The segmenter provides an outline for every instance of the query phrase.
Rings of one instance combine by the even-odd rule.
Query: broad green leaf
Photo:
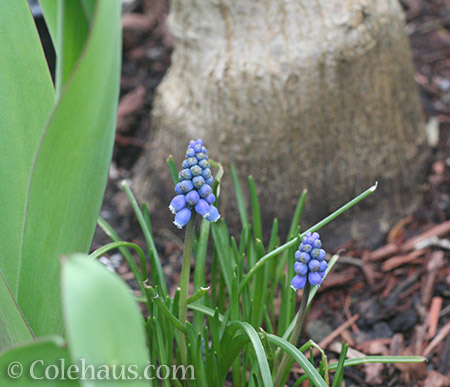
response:
[[[17,294],[20,249],[25,210],[27,191],[34,155],[54,101],[54,91],[51,78],[33,19],[26,0],[0,0],[0,113],[0,237],[0,268],[3,272],[16,298]]]
[[[0,354],[0,384],[2,387],[11,386],[51,385],[72,386],[80,386],[79,382],[68,377],[67,369],[71,364],[70,358],[64,340],[60,337],[55,336],[41,339],[36,342],[27,343],[13,348]],[[48,368],[48,374],[51,378],[58,372],[57,378],[51,381],[45,378],[45,372]],[[70,377],[75,377],[76,373],[72,372]],[[22,370],[21,377],[18,373]],[[13,376],[9,378],[8,373]]]
[[[59,283],[59,268],[58,255],[76,252],[87,252],[92,239],[106,183],[114,136],[119,87],[121,42],[120,19],[120,1],[98,0],[95,15],[84,50],[66,86],[44,132],[35,160],[29,188],[19,280],[18,300],[36,336],[61,332],[62,328]]]
[[[83,7],[80,0],[58,0],[58,11],[57,28],[59,48],[56,50],[57,60],[56,78],[57,90],[65,85],[71,76],[75,66],[80,56],[88,35],[89,27],[88,22]]]
[[[1,271],[0,272],[0,351],[17,344],[34,340],[34,337],[6,281],[6,280]]]
[[[64,59],[65,63],[71,63],[71,68],[75,64],[81,52],[88,33],[90,16],[86,11],[85,3],[89,4],[90,8],[95,8],[95,0],[81,1],[83,0],[39,0],[43,13],[46,24],[48,29],[57,55],[60,55],[60,49],[71,52],[76,55],[66,55]],[[67,15],[61,19],[61,24],[58,24],[60,15]],[[61,37],[65,40],[64,45],[61,41]],[[67,71],[67,75],[70,75],[71,71]],[[60,36],[62,31],[64,36]],[[62,27],[60,31],[57,28]]]
[[[142,369],[146,366],[149,356],[146,343],[143,318],[130,290],[118,276],[108,270],[99,262],[91,260],[87,255],[75,254],[62,263],[62,295],[66,332],[69,343],[70,352],[74,363],[81,359],[85,359],[86,364],[91,364],[95,366],[106,365],[136,365],[137,369]],[[132,385],[140,385],[136,379]]]

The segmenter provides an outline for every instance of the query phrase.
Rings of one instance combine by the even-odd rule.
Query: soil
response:
[[[348,356],[402,354],[427,356],[428,363],[419,365],[386,365],[374,364],[346,369],[345,386],[450,386],[450,239],[450,0],[402,0],[415,64],[415,77],[427,121],[427,132],[429,143],[433,150],[433,162],[426,182],[416,188],[423,193],[423,203],[414,213],[408,214],[390,230],[382,246],[372,252],[353,249],[351,242],[347,243],[335,270],[327,279],[322,287],[311,311],[305,333],[325,346],[331,359],[335,357],[343,340],[349,343],[354,352]],[[168,69],[174,42],[166,23],[168,4],[162,0],[127,0],[123,20],[123,63],[120,100],[114,157],[101,215],[114,226],[122,239],[144,245],[144,241],[119,184],[121,180],[130,178],[133,166],[146,146],[151,129],[150,114],[155,89]],[[155,231],[155,241],[163,259],[164,271],[173,287],[177,283],[183,243],[179,232],[175,228]],[[117,255],[104,258],[104,262],[112,266],[127,280],[132,282],[132,276],[125,264]],[[109,242],[101,230],[97,230],[93,248]]]

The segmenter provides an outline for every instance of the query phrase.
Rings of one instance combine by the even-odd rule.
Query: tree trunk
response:
[[[241,178],[253,175],[259,191],[265,223],[270,225],[275,216],[286,231],[297,199],[303,189],[309,189],[302,225],[308,227],[378,180],[378,192],[342,220],[327,227],[324,232],[335,236],[335,244],[351,235],[364,245],[374,244],[391,224],[415,205],[419,196],[418,185],[422,180],[427,150],[425,146],[422,116],[413,76],[413,70],[402,11],[395,0],[286,0],[282,1],[234,0],[172,0],[171,5],[170,26],[176,40],[171,68],[159,87],[154,103],[151,148],[141,159],[136,168],[136,188],[154,209],[167,206],[173,191],[164,163],[167,155],[174,154],[177,165],[182,161],[188,139],[203,138],[211,156],[227,166],[234,163]],[[234,192],[229,178],[222,183],[221,208],[228,220],[237,219]]]

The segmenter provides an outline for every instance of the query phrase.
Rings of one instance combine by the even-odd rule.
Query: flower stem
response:
[[[295,346],[296,346],[306,318],[307,313],[306,312],[310,291],[311,287],[308,281],[303,292],[301,303],[297,315],[297,320],[292,332],[289,342]],[[277,371],[276,376],[274,383],[275,386],[281,386],[281,383],[284,377],[285,371],[288,364],[291,359],[287,353],[284,353],[279,367]]]
[[[180,291],[178,318],[184,326],[186,325],[187,307],[189,284],[190,270],[191,258],[193,247],[195,224],[195,213],[186,228],[184,248],[183,256],[182,267],[179,285]],[[186,338],[184,333],[178,331],[181,358],[182,364],[187,365],[187,353]]]

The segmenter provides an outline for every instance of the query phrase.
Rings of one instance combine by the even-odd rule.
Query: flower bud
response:
[[[320,262],[318,260],[314,259],[313,259],[309,261],[308,266],[309,270],[315,272],[313,271],[318,271],[320,267]]]
[[[294,270],[298,275],[305,276],[308,272],[308,268],[307,264],[299,262],[295,262],[294,265]]]
[[[198,191],[201,197],[205,198],[206,197],[213,192],[210,185],[206,184],[205,184],[199,188]]]
[[[195,211],[200,215],[204,217],[206,217],[210,215],[210,205],[204,199],[200,199],[196,205],[195,206]]]
[[[214,222],[216,222],[219,218],[220,220],[220,215],[218,210],[214,205],[210,205],[209,210],[209,217],[208,215],[206,219],[209,221]]]
[[[291,281],[291,287],[295,290],[299,290],[304,288],[306,284],[307,277],[305,276],[303,276],[295,275]]]
[[[190,169],[184,169],[180,171],[178,175],[180,181],[184,180],[188,180],[192,179],[192,173]]]
[[[210,168],[210,164],[209,163],[206,159],[203,159],[199,161],[198,164],[202,169]]]
[[[187,208],[183,208],[183,209],[176,213],[174,222],[173,223],[180,229],[186,225],[189,221],[191,217],[191,210],[190,210]]]
[[[316,286],[320,284],[322,280],[322,279],[321,275],[317,272],[310,272],[308,275],[308,279],[309,283],[313,286]]]
[[[179,183],[180,185],[180,187],[183,193],[187,193],[193,189],[194,188],[193,184],[191,180],[184,180]]]
[[[181,194],[182,195],[178,195],[173,198],[169,206],[170,211],[175,214],[177,212],[184,208],[186,205],[186,203],[185,196]]]
[[[214,194],[212,193],[208,195],[205,199],[209,204],[213,204],[215,202],[216,198]]]
[[[195,206],[199,200],[200,198],[198,192],[195,190],[193,190],[188,193],[187,193],[185,197],[186,201],[187,204],[191,206]]]
[[[203,177],[200,174],[199,176],[195,176],[192,180],[193,184],[195,188],[199,188],[204,185],[205,181]]]

